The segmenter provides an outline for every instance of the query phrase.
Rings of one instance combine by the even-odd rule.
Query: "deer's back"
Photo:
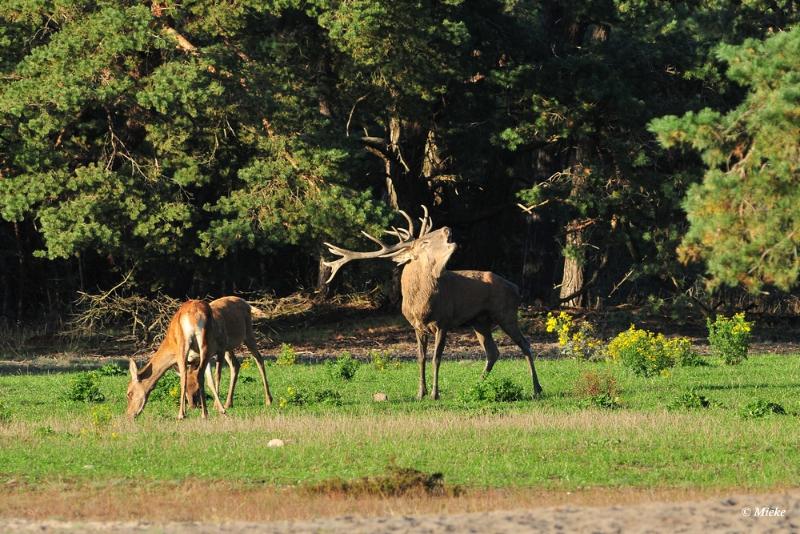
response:
[[[214,331],[217,350],[232,350],[236,348],[248,337],[252,335],[252,323],[250,305],[244,300],[238,297],[228,296],[211,301],[210,305],[215,325]]]

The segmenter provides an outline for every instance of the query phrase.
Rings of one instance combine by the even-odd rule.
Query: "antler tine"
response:
[[[420,218],[422,224],[420,229],[419,238],[423,237],[427,233],[430,231],[433,225],[432,219],[429,216],[427,207],[425,205],[421,205],[424,214],[422,218]]]
[[[399,229],[393,226],[391,230],[384,230],[384,232],[390,235],[396,236],[399,240],[400,243],[407,241],[413,236],[404,229]]]
[[[408,228],[407,233],[410,237],[414,235],[414,224],[412,218],[403,210],[398,210],[398,211],[406,220],[408,224]]]

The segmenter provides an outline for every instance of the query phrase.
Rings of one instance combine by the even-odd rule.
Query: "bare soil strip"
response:
[[[592,489],[575,492],[547,492],[539,490],[507,490],[473,491],[459,497],[349,498],[341,495],[315,496],[297,490],[237,489],[221,484],[210,488],[197,482],[175,486],[53,489],[32,492],[15,490],[0,497],[0,532],[151,532],[338,532],[357,533],[398,531],[431,532],[630,532],[719,532],[797,532],[800,528],[800,488],[776,492],[722,497],[719,491],[677,490]]]
[[[608,532],[637,527],[639,520],[657,530],[684,528],[743,530],[763,527],[800,530],[800,489],[774,490],[768,493],[729,497],[742,492],[733,490],[659,489],[619,489],[597,488],[571,492],[522,489],[492,490],[470,490],[459,496],[408,495],[399,497],[365,496],[356,498],[340,494],[315,495],[303,490],[235,486],[224,482],[211,484],[192,481],[178,484],[156,484],[131,487],[127,484],[95,486],[55,485],[42,489],[5,487],[0,494],[0,531],[36,529],[57,530],[101,530],[113,527],[133,531],[154,528],[172,530],[217,529],[225,524],[234,531],[247,531],[253,526],[270,522],[269,529],[280,531],[330,530],[367,531],[396,529],[441,531],[448,525],[459,530],[509,531],[520,528],[552,530],[559,524],[568,531],[586,528]],[[784,517],[744,517],[741,510],[749,506],[754,516],[756,508],[770,507],[785,510]]]

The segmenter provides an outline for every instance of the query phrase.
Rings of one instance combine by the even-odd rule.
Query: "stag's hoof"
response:
[[[430,396],[432,400],[439,400],[440,396],[438,391],[434,390],[435,391],[432,391]]]
[[[422,400],[426,397],[427,393],[426,391],[419,391],[416,398],[421,401]]]

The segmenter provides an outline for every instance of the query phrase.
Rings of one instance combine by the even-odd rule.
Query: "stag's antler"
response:
[[[421,205],[423,210],[424,214],[422,218],[420,218],[421,224],[420,230],[418,238],[421,238],[431,230],[433,226],[432,220],[428,213],[427,207],[425,205]]]
[[[377,251],[361,252],[353,251],[336,246],[327,242],[324,243],[332,254],[342,256],[338,259],[333,261],[324,261],[323,264],[331,268],[332,272],[327,282],[330,283],[340,268],[345,264],[352,260],[361,259],[384,258],[391,258],[401,253],[413,244],[414,239],[413,235],[414,231],[412,219],[405,211],[399,210],[408,223],[408,230],[394,227],[390,230],[385,230],[385,233],[398,237],[398,242],[393,245],[387,245],[377,238],[362,230],[361,233],[380,247]]]

